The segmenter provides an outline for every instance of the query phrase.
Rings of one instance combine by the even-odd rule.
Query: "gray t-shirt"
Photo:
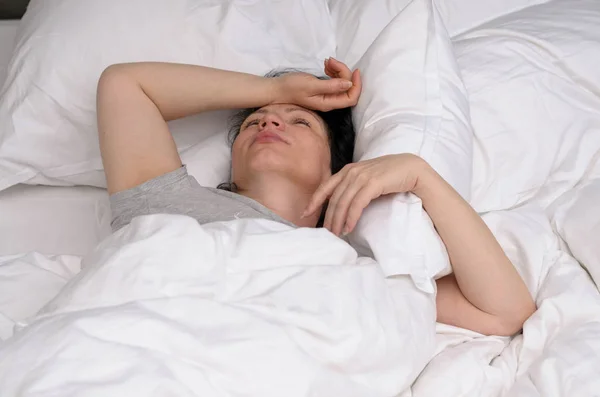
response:
[[[244,218],[259,218],[272,220],[296,227],[290,222],[285,220],[256,201],[244,196],[228,191],[200,186],[195,177],[189,176],[184,166],[176,170],[150,180],[142,184],[127,190],[116,193],[110,196],[110,203],[112,214],[111,226],[114,232],[128,224],[137,216],[155,214],[171,214],[186,215],[196,219],[200,224]]]

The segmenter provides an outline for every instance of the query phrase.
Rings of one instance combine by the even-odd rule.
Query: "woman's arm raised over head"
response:
[[[272,85],[267,79],[257,76],[189,65],[161,63],[135,63],[113,65],[106,69],[99,80],[97,95],[98,126],[100,145],[109,194],[130,188],[153,178],[181,167],[181,161],[166,121],[209,110],[231,107],[253,107],[268,104],[272,96]]]
[[[358,95],[358,87],[352,87],[352,82],[359,81],[354,75],[352,81],[336,78],[325,81],[305,73],[291,73],[278,78],[267,78],[249,74],[192,65],[169,63],[142,62],[114,65],[107,68],[100,77],[97,94],[97,108],[99,140],[109,193],[113,193],[130,188],[155,177],[174,170],[181,166],[181,161],[166,122],[175,119],[211,110],[260,107],[273,103],[292,103],[320,110],[327,110],[355,105]]]

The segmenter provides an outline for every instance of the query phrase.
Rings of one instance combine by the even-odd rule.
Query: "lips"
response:
[[[273,131],[265,130],[260,132],[256,135],[254,142],[257,143],[267,143],[280,142],[287,143],[283,138]]]

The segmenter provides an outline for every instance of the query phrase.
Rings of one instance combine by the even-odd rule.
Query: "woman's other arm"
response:
[[[513,335],[521,329],[524,322],[536,309],[535,304],[524,282],[485,223],[467,202],[440,176],[430,166],[424,165],[413,193],[421,198],[424,208],[431,218],[447,249],[454,273],[437,281],[437,305],[438,321],[444,323],[471,329],[484,334],[503,335]]]
[[[355,227],[365,207],[375,198],[392,193],[412,192],[421,198],[423,205],[433,222],[447,249],[454,273],[437,281],[437,321],[477,331],[484,334],[511,335],[519,331],[525,321],[536,309],[525,284],[482,219],[458,193],[420,157],[410,154],[398,154],[385,156],[348,165],[318,188],[305,212],[305,216],[313,213],[329,198],[324,226],[336,234],[351,232]]]

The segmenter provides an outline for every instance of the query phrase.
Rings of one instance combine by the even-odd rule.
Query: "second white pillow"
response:
[[[414,153],[428,161],[465,199],[469,200],[472,166],[472,133],[470,125],[468,100],[453,56],[451,43],[434,2],[430,0],[413,0],[381,33],[357,65],[361,69],[365,87],[354,113],[354,119],[358,134],[355,151],[355,160],[363,160],[394,153]],[[410,274],[421,289],[431,292],[435,289],[431,281],[434,276],[449,272],[449,263],[444,246],[423,208],[420,200],[414,195],[398,194],[376,200],[366,209],[356,229],[350,236],[350,241],[365,254],[373,255],[381,265],[386,276]]]

